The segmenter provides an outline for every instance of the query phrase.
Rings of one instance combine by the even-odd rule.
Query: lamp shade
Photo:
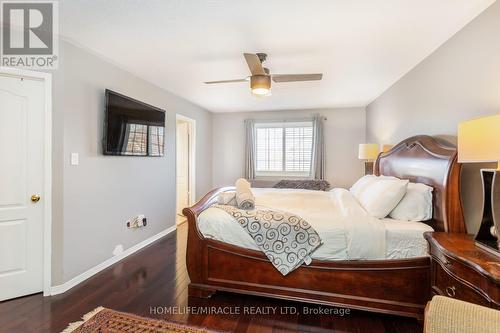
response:
[[[384,144],[382,147],[382,152],[385,152],[383,153],[390,151],[393,147],[393,145],[389,144]]]
[[[359,144],[358,157],[359,159],[366,160],[374,160],[378,157],[379,151],[379,145],[377,144]]]
[[[481,118],[460,123],[458,127],[458,162],[463,163],[496,162],[500,161],[500,115]]]

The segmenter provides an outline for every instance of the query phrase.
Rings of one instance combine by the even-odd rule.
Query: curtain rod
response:
[[[314,117],[310,117],[312,118],[302,118],[282,119],[244,119],[247,120],[252,120],[257,123],[262,123],[281,122],[285,122],[283,123],[290,122],[299,122],[310,121],[314,120]],[[326,121],[329,119],[326,117],[321,117],[322,120]]]

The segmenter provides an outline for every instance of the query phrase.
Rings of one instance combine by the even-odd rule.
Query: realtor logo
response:
[[[58,31],[57,1],[39,1],[35,2],[17,1],[1,1],[1,7],[2,29],[1,33],[2,41],[1,58],[0,62],[1,66],[30,68],[41,69],[57,69],[57,64],[58,43],[57,36]]]

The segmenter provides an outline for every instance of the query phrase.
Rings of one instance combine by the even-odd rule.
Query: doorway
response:
[[[0,301],[43,291],[45,295],[50,293],[51,209],[51,74],[14,69],[0,68],[0,157],[0,242]]]
[[[176,206],[176,224],[179,225],[185,222],[186,218],[182,214],[182,209],[190,206],[194,204],[195,196],[195,124],[195,120],[178,114],[176,116],[176,189],[177,193]]]

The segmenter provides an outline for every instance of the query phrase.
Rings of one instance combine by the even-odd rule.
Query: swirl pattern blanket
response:
[[[263,251],[270,261],[282,275],[286,275],[298,267],[303,263],[309,264],[311,261],[310,254],[316,250],[322,243],[320,236],[309,223],[300,217],[290,213],[264,209],[246,210],[239,209],[233,206],[225,205],[213,205],[215,207],[223,210],[232,216],[253,239],[260,250]]]

